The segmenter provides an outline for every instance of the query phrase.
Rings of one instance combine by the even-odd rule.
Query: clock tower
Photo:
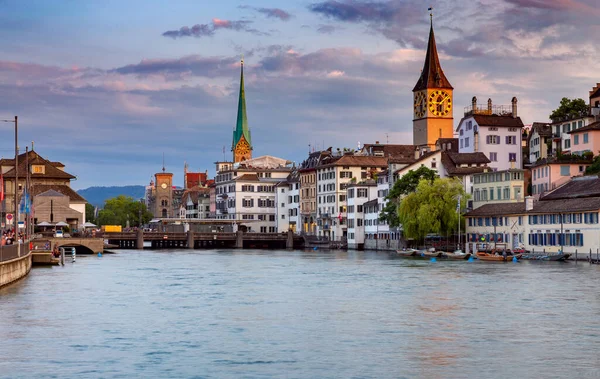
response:
[[[161,218],[173,218],[173,197],[172,184],[173,174],[165,172],[165,167],[163,166],[162,173],[155,173],[155,196],[154,203],[155,201],[154,217]]]
[[[431,150],[435,149],[436,141],[440,138],[453,138],[453,88],[442,70],[437,51],[433,27],[431,23],[427,52],[422,73],[413,91],[414,106],[413,113],[413,144],[417,146],[428,146]]]
[[[236,128],[233,133],[232,147],[233,157],[233,163],[244,161],[252,158],[252,151],[253,149],[251,141],[251,135],[249,130],[246,112],[244,81],[243,70],[244,62],[242,58],[241,63],[241,73],[239,97],[238,104],[238,108]]]

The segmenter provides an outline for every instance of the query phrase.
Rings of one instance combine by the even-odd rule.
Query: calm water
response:
[[[37,268],[24,280],[0,291],[0,378],[461,378],[575,378],[600,376],[600,267],[579,263],[530,263],[436,262],[390,259],[386,253],[255,251],[120,251],[113,255],[78,257],[77,262],[63,267]]]

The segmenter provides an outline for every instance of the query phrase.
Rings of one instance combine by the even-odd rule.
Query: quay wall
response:
[[[31,269],[32,263],[32,259],[31,254],[24,245],[11,245],[2,247],[2,256],[0,262],[0,288],[14,282],[28,275]],[[20,249],[22,256],[18,257],[18,249]]]

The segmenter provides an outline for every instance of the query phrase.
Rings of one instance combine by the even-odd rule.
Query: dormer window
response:
[[[43,165],[32,165],[31,168],[31,173],[34,174],[45,174],[45,166]]]

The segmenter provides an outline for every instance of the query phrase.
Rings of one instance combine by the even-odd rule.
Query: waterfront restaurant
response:
[[[531,197],[527,197],[524,202],[486,204],[466,214],[466,229],[469,252],[474,250],[476,244],[483,243],[492,248],[507,249],[523,248],[536,251],[557,252],[561,249],[565,252],[574,253],[576,249],[579,254],[597,253],[600,248],[600,226],[599,222],[600,202],[600,179],[596,176],[577,178],[536,201]]]

